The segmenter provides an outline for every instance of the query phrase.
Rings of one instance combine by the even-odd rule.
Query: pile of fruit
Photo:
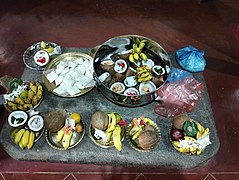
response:
[[[154,149],[157,145],[159,141],[159,136],[154,127],[155,123],[149,118],[144,118],[146,117],[142,116],[139,118],[135,118],[132,120],[132,124],[130,124],[128,128],[129,128],[127,132],[128,132],[128,134],[130,142],[131,143],[138,148],[145,150],[150,150]]]
[[[122,140],[124,135],[122,131],[123,131],[124,126],[126,126],[126,122],[123,119],[118,113],[110,112],[109,114],[105,112],[101,111],[96,111],[92,116],[91,121],[91,125],[94,130],[94,141],[95,141],[106,146],[110,146],[113,144],[114,147],[119,151],[123,150],[122,149]]]
[[[208,128],[204,128],[200,123],[189,118],[189,116],[185,114],[183,114],[176,116],[173,120],[173,126],[171,130],[171,134],[172,144],[174,148],[180,152],[185,153],[194,154],[192,155],[197,155],[201,154],[205,147],[211,143],[209,139],[209,130]]]
[[[26,82],[18,81],[18,82],[15,80],[14,88],[11,88],[11,93],[4,96],[5,100],[7,101],[7,105],[9,108],[9,109],[13,111],[18,110],[27,111],[33,108],[37,105],[39,104],[43,97],[43,89],[42,85],[38,82],[31,82],[33,81]]]
[[[136,38],[135,43],[133,45],[132,49],[130,49],[129,61],[133,63],[136,61],[134,60],[138,61],[142,60],[147,61],[148,58],[147,58],[146,54],[142,52],[142,51],[146,44],[147,40],[141,40],[138,38]]]
[[[36,135],[35,132],[32,131],[24,128],[18,129],[20,128],[15,128],[11,131],[10,135],[11,139],[22,149],[27,148],[27,149],[31,149],[34,144]]]
[[[146,65],[144,65],[144,66],[136,68],[136,72],[137,70],[135,78],[137,82],[147,82],[153,78],[152,74],[151,73],[151,69]]]
[[[68,123],[66,123],[64,127],[57,131],[56,136],[56,141],[61,143],[64,148],[64,149],[68,149],[72,143],[72,138],[75,133],[79,133],[83,132],[83,125],[81,121],[81,117],[80,114],[76,113],[71,113],[68,120],[69,120]],[[73,124],[71,120],[75,121],[74,122]]]

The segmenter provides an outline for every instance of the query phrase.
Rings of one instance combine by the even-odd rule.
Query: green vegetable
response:
[[[17,85],[22,85],[23,81],[20,79],[15,78],[10,81],[9,85],[11,92],[19,86]]]
[[[197,127],[195,122],[191,121],[185,121],[183,127],[184,130],[187,136],[194,137],[195,137],[198,131]]]
[[[121,117],[118,113],[114,113],[114,114],[116,118],[116,123],[119,123],[121,119]]]

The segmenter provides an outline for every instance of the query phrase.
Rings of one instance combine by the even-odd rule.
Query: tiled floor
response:
[[[42,40],[56,42],[66,47],[93,47],[114,36],[125,34],[141,34],[158,42],[169,52],[188,45],[192,45],[205,51],[205,57],[207,61],[207,65],[204,75],[207,85],[221,146],[215,157],[205,166],[187,170],[161,169],[144,169],[76,164],[29,162],[18,161],[11,158],[0,147],[0,179],[68,179],[120,179],[124,180],[178,179],[219,180],[223,179],[234,180],[239,179],[239,150],[238,146],[239,132],[239,28],[239,2],[235,0],[205,0],[200,6],[196,0],[185,0],[175,1],[162,0],[134,1],[86,0],[79,1],[49,0],[43,0],[33,1],[23,0],[21,1],[2,1],[0,8],[0,76],[7,74],[20,77],[24,69],[22,61],[22,54],[29,45]],[[8,114],[4,109],[0,106],[0,129]],[[5,91],[0,87],[0,93]]]

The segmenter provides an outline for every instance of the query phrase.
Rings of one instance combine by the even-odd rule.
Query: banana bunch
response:
[[[146,82],[152,79],[153,78],[151,73],[151,69],[146,65],[144,65],[144,66],[136,68],[136,72],[137,70],[135,78],[137,82]]]
[[[40,49],[45,51],[49,53],[52,53],[54,51],[54,47],[53,47],[49,44],[50,45],[45,44],[47,43],[43,41],[40,43]]]
[[[185,136],[183,141],[185,141],[191,145],[188,147],[181,147],[180,142],[181,141],[172,141],[172,144],[176,150],[177,149],[179,152],[184,153],[189,153],[194,155],[194,154],[198,155],[202,153],[203,149],[199,148],[195,145],[193,144],[196,144],[196,139],[191,137]]]
[[[22,149],[27,148],[27,149],[31,149],[35,141],[35,133],[32,131],[28,130],[24,128],[20,129],[16,128],[12,130],[10,134],[11,139]]]
[[[115,113],[111,112],[109,116],[109,121],[108,126],[105,132],[107,135],[107,139],[106,144],[109,144],[111,140],[111,138],[113,138],[113,142],[115,147],[118,151],[121,151],[122,149],[121,132],[122,131],[121,126],[117,124],[121,119],[121,117],[116,115]]]
[[[204,135],[208,134],[209,132],[209,128],[206,128],[206,129],[199,123],[195,121],[195,122],[197,126],[198,131],[196,135],[196,139],[198,139]]]
[[[142,60],[147,61],[148,58],[147,58],[146,54],[142,52],[142,51],[146,44],[147,40],[141,40],[138,38],[136,38],[136,40],[134,44],[133,45],[132,49],[130,49],[129,61],[133,63],[136,61],[134,60]]]
[[[22,91],[18,97],[15,97],[13,102],[9,101],[7,103],[11,110],[21,110],[26,111],[32,108],[39,103],[43,96],[43,89],[42,85],[38,82],[29,82],[29,88]]]
[[[73,136],[73,131],[72,129],[68,131],[67,132],[65,127],[64,127],[62,128],[57,132],[56,137],[57,142],[62,142],[62,147],[63,145],[64,149],[68,149],[70,145],[72,136]]]

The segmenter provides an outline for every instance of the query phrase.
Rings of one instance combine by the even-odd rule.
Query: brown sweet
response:
[[[97,111],[92,115],[91,119],[91,123],[92,127],[100,130],[106,130],[108,126],[108,116],[106,112],[98,110],[99,111]]]
[[[181,114],[173,118],[173,125],[176,129],[183,130],[183,125],[185,121],[189,121],[190,119],[190,117],[186,114]]]
[[[51,132],[56,132],[58,131],[64,126],[66,117],[66,111],[64,110],[59,110],[55,111],[47,113],[44,119],[44,124],[46,128],[47,129]]]
[[[141,148],[145,150],[149,150],[154,148],[157,144],[159,140],[159,138],[156,132],[155,131],[147,130],[145,131],[144,131],[139,135],[138,139],[138,143]]]

